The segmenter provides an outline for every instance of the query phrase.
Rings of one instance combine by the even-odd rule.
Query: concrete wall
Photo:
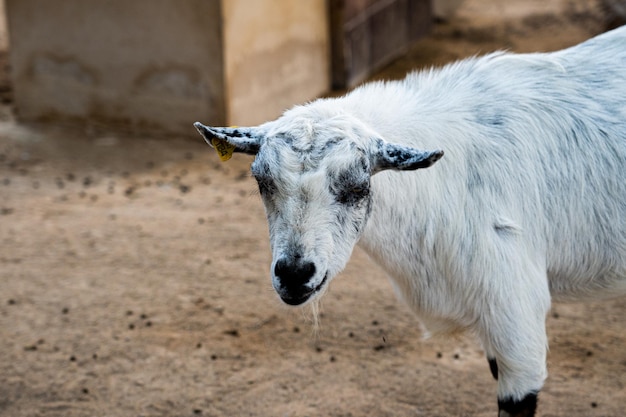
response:
[[[328,21],[325,0],[228,0],[223,2],[224,28],[225,73],[227,94],[227,113],[231,122],[238,125],[256,124],[273,118],[279,113],[297,103],[309,100],[328,91],[330,87],[330,54]]]
[[[9,27],[12,76],[18,117],[24,120],[73,119],[93,119],[113,124],[120,123],[141,130],[193,134],[192,122],[198,120],[213,124],[254,124],[275,117],[292,104],[311,99],[328,90],[329,64],[325,0],[99,0],[5,0]]]
[[[0,50],[5,52],[8,48],[8,36],[6,20],[6,12],[5,5],[4,1],[0,0]]]
[[[107,122],[121,122],[135,127],[184,131],[189,129],[190,120],[197,117],[214,123],[225,120],[221,26],[219,1],[195,0],[89,0],[6,0],[10,40],[10,56],[18,117],[29,120],[61,117],[98,119]]]

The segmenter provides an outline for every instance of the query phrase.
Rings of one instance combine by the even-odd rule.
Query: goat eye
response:
[[[358,196],[364,196],[367,192],[367,188],[362,186],[358,186],[350,189],[350,193],[353,195]]]
[[[365,185],[358,185],[347,188],[339,191],[337,195],[337,201],[342,204],[353,204],[357,203],[369,195],[369,186]]]

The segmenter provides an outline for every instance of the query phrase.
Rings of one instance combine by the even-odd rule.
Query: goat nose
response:
[[[286,258],[282,258],[277,261],[274,270],[274,274],[280,281],[282,286],[287,290],[298,289],[305,285],[315,274],[316,268],[314,263],[306,261],[290,260]]]
[[[286,257],[278,259],[274,267],[274,278],[273,283],[276,290],[283,302],[290,305],[301,305],[313,296],[322,287],[327,278],[323,279],[322,283],[312,289],[311,279],[315,276],[317,268],[313,262],[303,260],[299,255],[293,258]]]

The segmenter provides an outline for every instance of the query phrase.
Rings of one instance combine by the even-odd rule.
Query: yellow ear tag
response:
[[[219,157],[222,162],[228,161],[232,156],[236,148],[235,146],[231,144],[226,141],[214,137],[211,141],[212,144],[218,154]],[[231,126],[231,128],[235,128],[238,126]]]

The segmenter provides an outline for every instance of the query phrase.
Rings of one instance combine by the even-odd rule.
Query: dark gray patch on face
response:
[[[369,181],[365,181],[354,178],[351,175],[343,173],[334,182],[330,189],[338,203],[348,207],[352,207],[356,206],[369,196],[370,190]]]
[[[251,172],[257,182],[261,196],[264,197],[271,197],[276,191],[277,187],[272,173],[270,167],[269,159],[276,163],[280,160],[278,153],[264,147],[259,153],[252,164],[251,168]]]
[[[369,163],[365,157],[361,157],[358,162],[349,168],[341,171],[331,176],[329,184],[330,191],[335,197],[335,199],[339,204],[350,207],[354,207],[360,204],[365,200],[369,200],[370,188]]]

